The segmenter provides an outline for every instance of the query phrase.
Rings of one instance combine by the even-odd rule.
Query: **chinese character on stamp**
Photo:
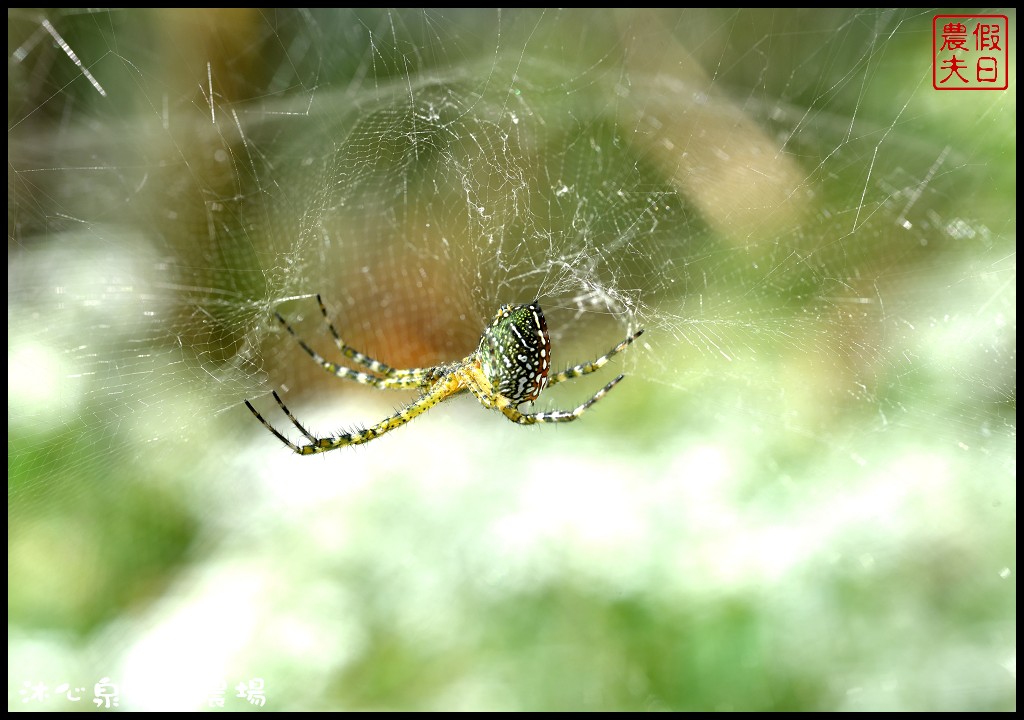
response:
[[[935,15],[933,19],[933,88],[940,90],[1004,90],[1008,88],[1009,61],[1008,52],[1008,17],[1004,15]]]

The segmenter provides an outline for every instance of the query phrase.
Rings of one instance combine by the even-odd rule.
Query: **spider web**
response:
[[[29,588],[10,599],[14,650],[41,678],[78,670],[90,683],[119,671],[139,688],[127,707],[194,707],[224,667],[277,679],[282,706],[459,707],[556,707],[689,707],[724,707],[728,693],[682,698],[654,673],[630,681],[606,703],[542,690],[531,676],[467,670],[411,696],[320,691],[302,701],[299,655],[314,652],[320,679],[361,667],[383,641],[369,630],[374,618],[443,650],[466,619],[453,609],[583,586],[587,597],[636,597],[641,608],[692,602],[749,597],[761,586],[782,587],[750,621],[794,629],[793,637],[750,652],[794,653],[809,631],[850,633],[849,614],[821,596],[847,583],[881,598],[883,579],[914,577],[900,607],[926,613],[908,636],[918,641],[948,618],[926,601],[947,552],[958,558],[947,580],[967,588],[952,614],[966,618],[949,642],[923,641],[917,652],[847,650],[844,678],[789,697],[753,688],[740,706],[1005,708],[1012,704],[1015,531],[1015,93],[942,93],[931,88],[931,12],[923,11],[243,11],[9,11],[9,577]],[[467,356],[499,305],[541,300],[557,367],[593,359],[642,326],[646,334],[602,372],[550,389],[530,411],[574,408],[620,371],[628,378],[573,426],[524,430],[462,398],[357,451],[294,458],[244,410],[246,398],[293,440],[298,435],[268,397],[273,388],[318,435],[372,424],[411,398],[336,380],[315,366],[273,319],[279,311],[314,348],[335,358],[314,296],[322,295],[346,343],[397,368],[427,366]],[[214,642],[216,664],[193,667],[176,698],[158,691],[174,639],[238,610],[223,579],[246,577],[250,591],[311,581],[336,561],[353,573],[316,601],[288,596],[251,611],[249,630]],[[82,530],[80,571],[40,569],[50,542],[63,554],[68,520]],[[54,605],[49,592],[108,565],[78,604]],[[286,615],[293,629],[283,647],[251,628]],[[282,581],[282,538],[309,556]],[[196,589],[178,604],[135,578]],[[900,625],[896,609],[867,634],[878,642]],[[132,625],[121,611],[143,597],[152,614]],[[832,654],[817,641],[797,654],[816,666]],[[53,627],[85,638],[56,645],[39,640]],[[403,582],[358,572],[371,557]],[[351,588],[370,577],[374,601],[362,606]],[[923,699],[952,676],[962,692]],[[9,698],[20,708],[22,675],[9,675]],[[462,563],[450,561],[453,541],[474,546]],[[470,635],[485,645],[494,626],[479,620]],[[426,555],[417,569],[399,558],[417,546]],[[347,639],[329,650],[312,639],[322,633]],[[333,592],[357,620],[337,620]],[[997,677],[967,668],[980,657]]]

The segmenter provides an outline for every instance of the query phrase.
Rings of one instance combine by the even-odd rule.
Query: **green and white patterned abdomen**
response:
[[[544,315],[537,301],[527,305],[503,305],[482,336],[477,350],[483,371],[495,390],[511,400],[514,406],[536,400],[546,385],[550,364],[550,340]]]

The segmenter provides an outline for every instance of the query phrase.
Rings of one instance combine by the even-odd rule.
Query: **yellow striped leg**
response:
[[[306,445],[298,445],[289,440],[280,432],[264,419],[247,399],[245,404],[257,419],[281,441],[294,452],[301,455],[317,454],[339,448],[366,443],[407,423],[443,400],[463,389],[461,379],[456,375],[452,375],[435,384],[427,393],[393,415],[367,429],[331,437],[319,438],[310,433],[294,416],[283,402],[275,390],[272,394],[276,402],[292,423],[310,443]]]
[[[596,371],[605,365],[610,359],[630,345],[636,339],[643,334],[644,330],[640,329],[613,348],[606,354],[591,362],[580,364],[567,369],[564,371],[548,377],[547,382],[548,386],[585,375]]]
[[[277,319],[312,359],[328,372],[336,376],[381,389],[394,389],[422,387],[430,368],[420,368],[404,371],[405,375],[383,378],[350,369],[328,361],[302,340],[280,313],[274,313]],[[378,367],[391,369],[386,366],[350,348],[341,341],[333,327],[331,329],[343,353],[348,357],[369,367],[371,362]]]
[[[372,371],[390,378],[401,377],[422,377],[426,375],[429,368],[395,369],[348,346],[340,337],[329,316],[325,305],[319,293],[316,297],[323,316],[339,350],[344,356],[357,363],[366,367]]]
[[[500,407],[501,411],[509,420],[522,425],[528,425],[542,423],[570,422],[576,420],[589,408],[603,397],[619,382],[623,379],[624,375],[620,375],[600,390],[589,400],[571,411],[557,411],[526,414],[520,412],[512,406]]]

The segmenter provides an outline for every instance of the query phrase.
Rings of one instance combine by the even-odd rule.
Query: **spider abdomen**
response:
[[[546,385],[550,364],[550,340],[544,315],[537,301],[526,305],[503,305],[482,335],[478,348],[478,354],[483,372],[496,391],[512,401],[513,406],[536,400]]]

